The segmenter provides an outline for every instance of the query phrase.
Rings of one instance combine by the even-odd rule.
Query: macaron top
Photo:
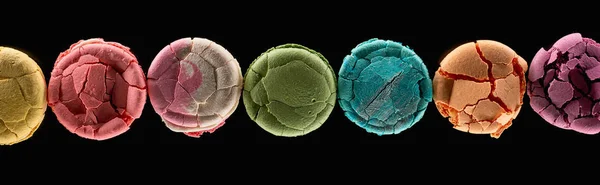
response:
[[[319,53],[302,45],[294,44],[285,44],[268,50],[252,62],[245,75],[244,92],[244,102],[248,114],[260,127],[273,134],[279,136],[293,137],[307,134],[317,129],[325,122],[334,106],[337,88],[335,75],[326,58]]]
[[[528,74],[528,94],[530,98],[530,104],[533,110],[539,114],[547,122],[557,127],[585,134],[595,134],[600,133],[600,122],[598,119],[600,115],[600,82],[597,81],[600,79],[600,44],[589,38],[584,38],[580,33],[572,33],[561,38],[553,44],[553,46],[547,50],[541,48],[534,57],[531,63],[531,67]]]
[[[371,39],[357,45],[345,58],[339,73],[338,86],[338,96],[340,105],[349,119],[368,132],[380,135],[398,134],[412,126],[421,119],[428,104],[432,99],[431,81],[427,68],[418,55],[411,49],[399,43],[389,40]]]
[[[32,136],[41,123],[44,117],[47,105],[46,98],[46,82],[42,71],[35,61],[26,54],[18,50],[7,47],[0,47],[0,145],[12,145],[26,140]]]
[[[176,132],[183,132],[193,137],[198,137],[204,132],[212,132],[222,126],[224,122],[236,109],[240,99],[243,80],[241,69],[236,59],[222,46],[210,40],[202,38],[184,38],[175,41],[162,49],[152,62],[148,74],[148,83],[150,99],[154,109],[162,118],[168,128]]]
[[[441,114],[449,119],[456,129],[467,132],[481,134],[489,134],[495,138],[500,137],[501,133],[510,126],[520,111],[522,105],[525,88],[525,72],[528,66],[524,59],[518,55],[509,47],[499,42],[490,40],[480,40],[464,44],[451,51],[441,62],[433,81],[433,90],[435,103]]]
[[[127,47],[115,42],[106,42],[102,39],[90,39],[80,41],[74,44],[67,50],[59,55],[54,66],[48,88],[48,102],[61,124],[70,131],[84,138],[98,140],[110,139],[127,131],[134,120],[140,117],[146,100],[146,83],[145,76],[136,58]]]

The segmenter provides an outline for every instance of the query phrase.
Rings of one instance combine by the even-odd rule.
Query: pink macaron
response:
[[[192,137],[198,137],[206,132],[212,133],[225,124],[225,120],[236,110],[241,95],[243,79],[240,67],[236,59],[222,46],[210,40],[202,38],[184,38],[175,41],[166,46],[157,54],[148,71],[148,92],[151,103],[156,113],[160,115],[167,127],[174,132],[180,132]]]
[[[84,138],[96,140],[106,140],[117,136],[127,131],[134,120],[140,117],[146,100],[146,82],[144,73],[136,58],[127,47],[115,42],[106,42],[102,39],[96,39],[82,40],[74,44],[67,50],[60,54],[54,65],[48,87],[48,104],[56,115],[59,122],[68,130]]]
[[[570,130],[580,133],[592,135],[600,133],[600,44],[590,38],[585,38],[579,33],[572,33],[561,38],[555,42],[553,46],[548,49],[541,48],[534,57],[531,63],[531,67],[528,74],[527,92],[530,98],[530,104],[533,110],[541,116],[545,121],[559,128]]]

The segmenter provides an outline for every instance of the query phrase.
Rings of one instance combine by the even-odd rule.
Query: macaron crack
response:
[[[476,42],[475,41],[475,46],[480,59],[488,65],[488,80],[490,83],[490,89],[491,87],[490,93],[488,97],[489,100],[496,103],[501,106],[504,110],[505,111],[510,113],[511,111],[506,105],[500,98],[495,96],[494,93],[496,89],[496,79],[495,79],[492,71],[493,67],[493,65],[491,61],[485,58],[485,57],[478,43]],[[513,61],[517,58],[516,57],[512,59],[514,60]],[[514,64],[513,67],[515,67]]]

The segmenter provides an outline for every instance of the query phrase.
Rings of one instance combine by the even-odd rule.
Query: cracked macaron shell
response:
[[[328,118],[334,107],[337,89],[335,73],[324,56],[317,52],[304,46],[296,44],[284,44],[268,50],[251,63],[244,77],[243,101],[247,112],[251,119],[268,132],[276,136],[293,137],[305,135],[319,128]]]
[[[19,143],[30,138],[40,126],[45,116],[45,112],[47,108],[46,95],[46,82],[43,73],[37,63],[25,53],[15,49],[7,47],[0,47],[0,145],[11,145]]]
[[[212,133],[225,124],[225,120],[237,109],[241,95],[243,80],[241,69],[236,59],[222,46],[210,40],[202,38],[184,38],[175,41],[163,48],[155,58],[148,71],[148,92],[152,106],[161,117],[169,129],[175,132],[182,132],[191,137],[198,137],[206,132]]]
[[[507,46],[497,41],[484,40],[464,44],[454,49],[441,61],[439,69],[436,71],[433,82],[433,98],[437,108],[443,117],[448,117],[454,128],[458,130],[475,134],[489,134],[494,138],[499,138],[503,131],[512,125],[512,120],[516,118],[522,106],[526,83],[524,74],[528,67],[526,61]]]
[[[346,56],[339,72],[338,85],[338,101],[346,116],[353,122],[370,133],[381,135],[397,134],[411,127],[422,118],[428,105],[432,100],[432,83],[427,69],[419,56],[411,49],[397,42],[387,40],[371,39],[360,44],[352,50],[350,55]]]
[[[48,104],[56,115],[58,120],[67,130],[84,138],[96,140],[106,140],[117,136],[127,131],[134,120],[140,117],[146,100],[146,81],[145,76],[135,56],[129,48],[115,42],[106,42],[98,37],[93,39],[81,40],[74,44],[67,50],[59,55],[54,65],[48,87]]]
[[[532,60],[528,75],[528,85],[527,92],[530,99],[530,105],[534,111],[540,115],[544,120],[553,125],[560,128],[590,135],[600,133],[600,127],[600,77],[600,44],[589,38],[585,38],[579,33],[572,33],[561,38],[548,50],[541,48],[536,54]]]

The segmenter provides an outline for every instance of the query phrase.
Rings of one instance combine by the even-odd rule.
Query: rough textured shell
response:
[[[0,47],[0,145],[10,145],[19,143],[31,137],[40,125],[45,115],[47,105],[46,98],[46,85],[45,78],[40,68],[35,61],[26,54],[20,51],[10,48],[4,47]]]
[[[297,44],[285,44],[268,50],[256,59],[250,66],[245,75],[243,98],[247,113],[259,126],[273,135],[291,137],[305,135],[317,129],[326,121],[334,106],[336,94],[336,80],[334,72],[325,57],[313,50]]]

